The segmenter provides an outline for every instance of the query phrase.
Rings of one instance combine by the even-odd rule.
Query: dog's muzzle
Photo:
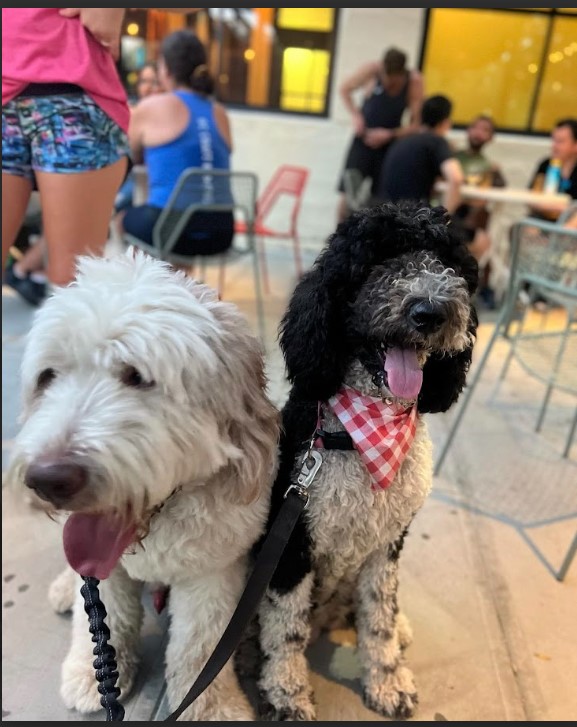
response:
[[[447,321],[448,315],[446,308],[443,304],[432,302],[428,300],[420,300],[413,304],[409,311],[409,318],[413,326],[419,333],[426,334],[431,334],[437,332],[443,325]]]
[[[46,459],[38,460],[30,464],[25,474],[25,485],[35,491],[40,498],[51,503],[57,508],[63,507],[68,503],[85,488],[88,482],[88,470],[80,464],[69,459],[59,458],[61,459]]]

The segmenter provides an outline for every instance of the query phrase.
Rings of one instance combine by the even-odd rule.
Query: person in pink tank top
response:
[[[102,255],[106,242],[116,194],[127,172],[129,149],[127,135],[130,113],[127,96],[114,63],[119,55],[120,35],[125,9],[71,8],[2,8],[2,259],[4,271],[9,251],[22,224],[32,190],[39,190],[42,209],[42,225],[47,247],[49,282],[54,285],[66,285],[74,279],[77,255]]]

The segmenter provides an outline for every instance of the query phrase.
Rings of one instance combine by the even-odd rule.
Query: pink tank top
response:
[[[127,131],[130,115],[126,93],[120,79],[112,56],[82,25],[79,18],[67,18],[60,16],[57,8],[2,8],[2,106],[14,98],[30,83],[69,83],[79,85],[123,130]]]

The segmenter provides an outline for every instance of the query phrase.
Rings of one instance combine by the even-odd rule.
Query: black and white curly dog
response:
[[[356,625],[365,706],[385,716],[403,720],[413,714],[418,700],[412,673],[405,664],[402,651],[411,639],[410,627],[399,611],[397,599],[399,557],[409,525],[432,487],[432,446],[422,414],[447,410],[457,399],[464,386],[476,335],[477,319],[471,299],[478,281],[477,263],[451,229],[445,209],[387,204],[355,213],[338,226],[312,268],[297,285],[280,326],[280,342],[292,388],[283,411],[279,469],[273,492],[270,523],[278,511],[288,486],[295,481],[312,435],[317,431],[314,447],[322,455],[322,464],[309,488],[310,502],[296,528],[251,627],[254,648],[241,650],[241,660],[259,652],[258,683],[263,717],[275,720],[315,720],[316,714],[304,650],[323,629]],[[254,673],[254,663],[239,666]],[[381,443],[374,441],[374,433],[383,434]],[[361,441],[368,430],[369,444]]]

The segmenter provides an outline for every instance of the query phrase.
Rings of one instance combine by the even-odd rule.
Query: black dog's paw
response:
[[[297,704],[281,706],[275,706],[267,699],[267,695],[262,690],[259,694],[259,718],[264,721],[316,721],[316,711],[312,699],[299,699]]]
[[[385,717],[397,720],[406,720],[410,718],[414,715],[418,702],[418,696],[415,692],[410,694],[402,692],[391,695],[382,702],[364,691],[363,694],[363,703],[369,709]]]
[[[389,675],[380,683],[363,687],[363,702],[367,708],[385,717],[400,720],[410,719],[414,715],[418,702],[418,695],[414,683],[412,674],[407,667],[399,667],[395,672]]]

